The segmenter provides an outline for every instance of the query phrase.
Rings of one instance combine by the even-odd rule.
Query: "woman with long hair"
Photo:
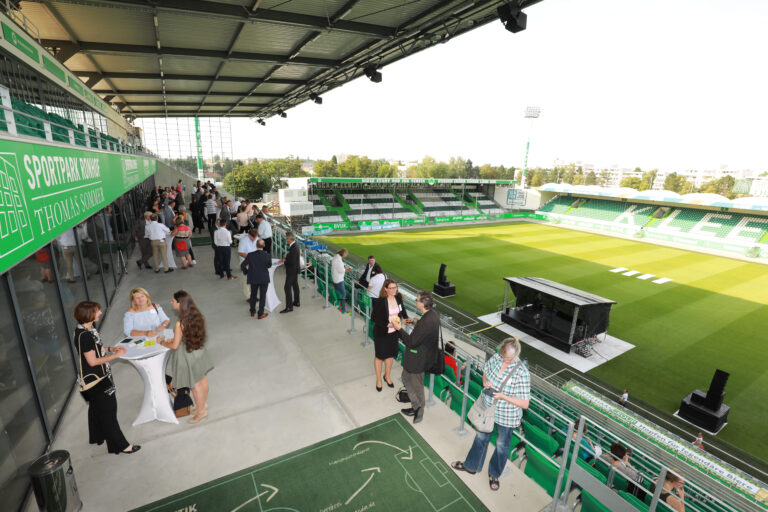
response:
[[[380,290],[380,297],[372,300],[372,315],[375,353],[374,364],[376,376],[376,388],[380,393],[382,389],[381,370],[384,365],[384,380],[390,388],[394,387],[390,374],[393,362],[399,348],[398,342],[399,336],[392,322],[392,318],[397,316],[405,320],[405,323],[411,323],[403,303],[402,296],[398,291],[397,284],[393,279],[385,279]]]
[[[167,365],[167,369],[172,378],[172,383],[177,389],[187,387],[191,389],[196,408],[196,414],[188,422],[194,424],[208,417],[207,404],[208,387],[207,373],[214,368],[213,364],[204,345],[206,338],[205,319],[192,298],[185,290],[179,290],[173,294],[171,302],[173,309],[178,312],[178,320],[175,324],[173,340],[160,340],[161,345],[173,351]]]

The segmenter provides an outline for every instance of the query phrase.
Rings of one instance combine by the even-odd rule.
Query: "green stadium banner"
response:
[[[35,61],[39,61],[40,57],[38,49],[23,36],[6,23],[2,21],[2,30],[4,38],[26,55]]]
[[[148,157],[74,149],[57,146],[14,141],[0,140],[0,273],[19,262],[63,232],[89,217],[157,171],[157,160]]]
[[[317,223],[313,224],[312,228],[315,233],[320,233],[327,234],[333,231],[342,231],[352,229],[352,224],[361,231],[375,231],[389,229],[396,229],[403,226],[417,226],[431,224],[440,224],[458,222],[471,222],[520,218],[531,218],[541,220],[545,220],[544,215],[528,212],[507,212],[509,213],[490,215],[485,214],[475,215],[465,215],[434,217],[427,217],[412,219],[397,219],[366,221],[360,221],[353,224],[347,222],[329,223]]]
[[[66,74],[62,68],[57,64],[53,62],[55,61],[44,56],[43,55],[42,59],[44,67],[53,74],[57,77],[63,82],[66,83]]]
[[[313,226],[314,229],[319,231],[330,230],[332,231],[337,230],[350,230],[350,222],[338,222],[336,223],[315,223]]]
[[[427,178],[341,178],[311,177],[309,183],[342,184],[380,184],[384,185],[391,184],[440,185],[484,184],[503,185],[511,185],[516,182],[513,180],[494,180],[472,179],[449,179]]]
[[[573,381],[569,381],[561,387],[567,393],[604,414],[675,456],[682,459],[706,473],[737,489],[745,495],[753,499],[764,499],[768,494],[765,484],[744,473],[724,462],[666,432],[664,429],[636,416],[631,412]]]

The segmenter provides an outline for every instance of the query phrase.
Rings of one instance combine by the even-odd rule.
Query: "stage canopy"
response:
[[[506,294],[502,314],[502,320],[566,352],[570,352],[572,346],[589,338],[608,331],[610,310],[615,301],[559,283],[536,277],[505,277],[506,281],[515,299],[514,305]]]

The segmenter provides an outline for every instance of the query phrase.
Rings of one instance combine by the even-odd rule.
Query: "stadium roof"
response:
[[[549,183],[539,187],[538,191],[605,197],[620,199],[643,201],[649,201],[721,208],[731,208],[743,210],[768,211],[768,199],[760,197],[747,197],[731,200],[719,194],[705,193],[693,193],[681,195],[675,192],[666,190],[638,191],[632,188],[613,188],[594,186]]]
[[[104,99],[117,105],[121,113],[129,117],[187,116],[248,116],[269,117],[363,75],[365,67],[379,68],[490,22],[498,22],[497,8],[510,0],[156,0],[23,0],[23,14],[36,26],[42,44]],[[525,8],[542,0],[517,0],[513,3]]]

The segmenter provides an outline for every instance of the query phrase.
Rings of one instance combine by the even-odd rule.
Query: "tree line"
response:
[[[611,176],[608,170],[584,172],[583,168],[574,164],[549,169],[541,168],[529,169],[526,174],[526,184],[531,187],[538,187],[548,183],[566,183],[574,185],[589,185],[608,186]],[[682,195],[695,192],[720,194],[731,199],[736,196],[732,191],[735,181],[731,175],[705,182],[699,187],[695,187],[694,183],[685,176],[674,173],[666,175],[661,189],[672,191]],[[643,172],[640,168],[634,168],[635,173],[641,173],[641,176],[629,176],[622,179],[618,187],[628,187],[640,191],[644,191],[652,189],[658,175],[658,168]],[[516,175],[517,183],[521,182],[522,172],[518,171]]]
[[[329,160],[314,160],[313,176],[322,177],[379,178],[405,177],[410,178],[487,179],[516,179],[519,184],[522,178],[522,171],[513,167],[495,166],[488,164],[477,166],[469,159],[454,156],[446,162],[427,156],[401,171],[402,163],[356,155],[351,155],[340,161],[334,156]],[[283,187],[280,177],[297,177],[310,176],[302,168],[303,160],[295,157],[253,161],[247,164],[239,160],[215,159],[215,163],[224,175],[224,188],[240,196],[256,199],[265,193]],[[535,188],[548,183],[566,183],[574,185],[589,185],[608,186],[611,175],[608,170],[594,171],[585,171],[582,166],[572,163],[552,168],[528,168],[526,175],[526,186]],[[698,188],[683,175],[672,173],[667,175],[661,188],[683,194],[694,192],[714,193],[734,198],[732,191],[735,180],[730,176],[708,181]],[[640,176],[625,177],[620,183],[619,187],[630,187],[640,191],[650,190],[658,177],[658,169],[652,169],[644,172],[639,168],[634,168]],[[196,173],[196,162],[194,158],[176,160],[192,171]]]
[[[409,166],[401,173],[401,162],[391,163],[383,159],[372,159],[366,156],[350,155],[340,162],[335,155],[329,160],[320,160],[314,161],[313,175],[320,177],[378,178],[412,177],[419,178],[488,179],[514,179],[515,168],[485,164],[476,167],[469,158],[452,157],[447,163],[428,156],[417,163]],[[264,193],[283,187],[280,177],[295,177],[310,176],[302,168],[302,160],[295,157],[260,160],[246,164],[235,160],[233,169],[223,177],[223,188],[239,196],[255,199],[260,198]],[[192,163],[197,166],[193,158]]]

